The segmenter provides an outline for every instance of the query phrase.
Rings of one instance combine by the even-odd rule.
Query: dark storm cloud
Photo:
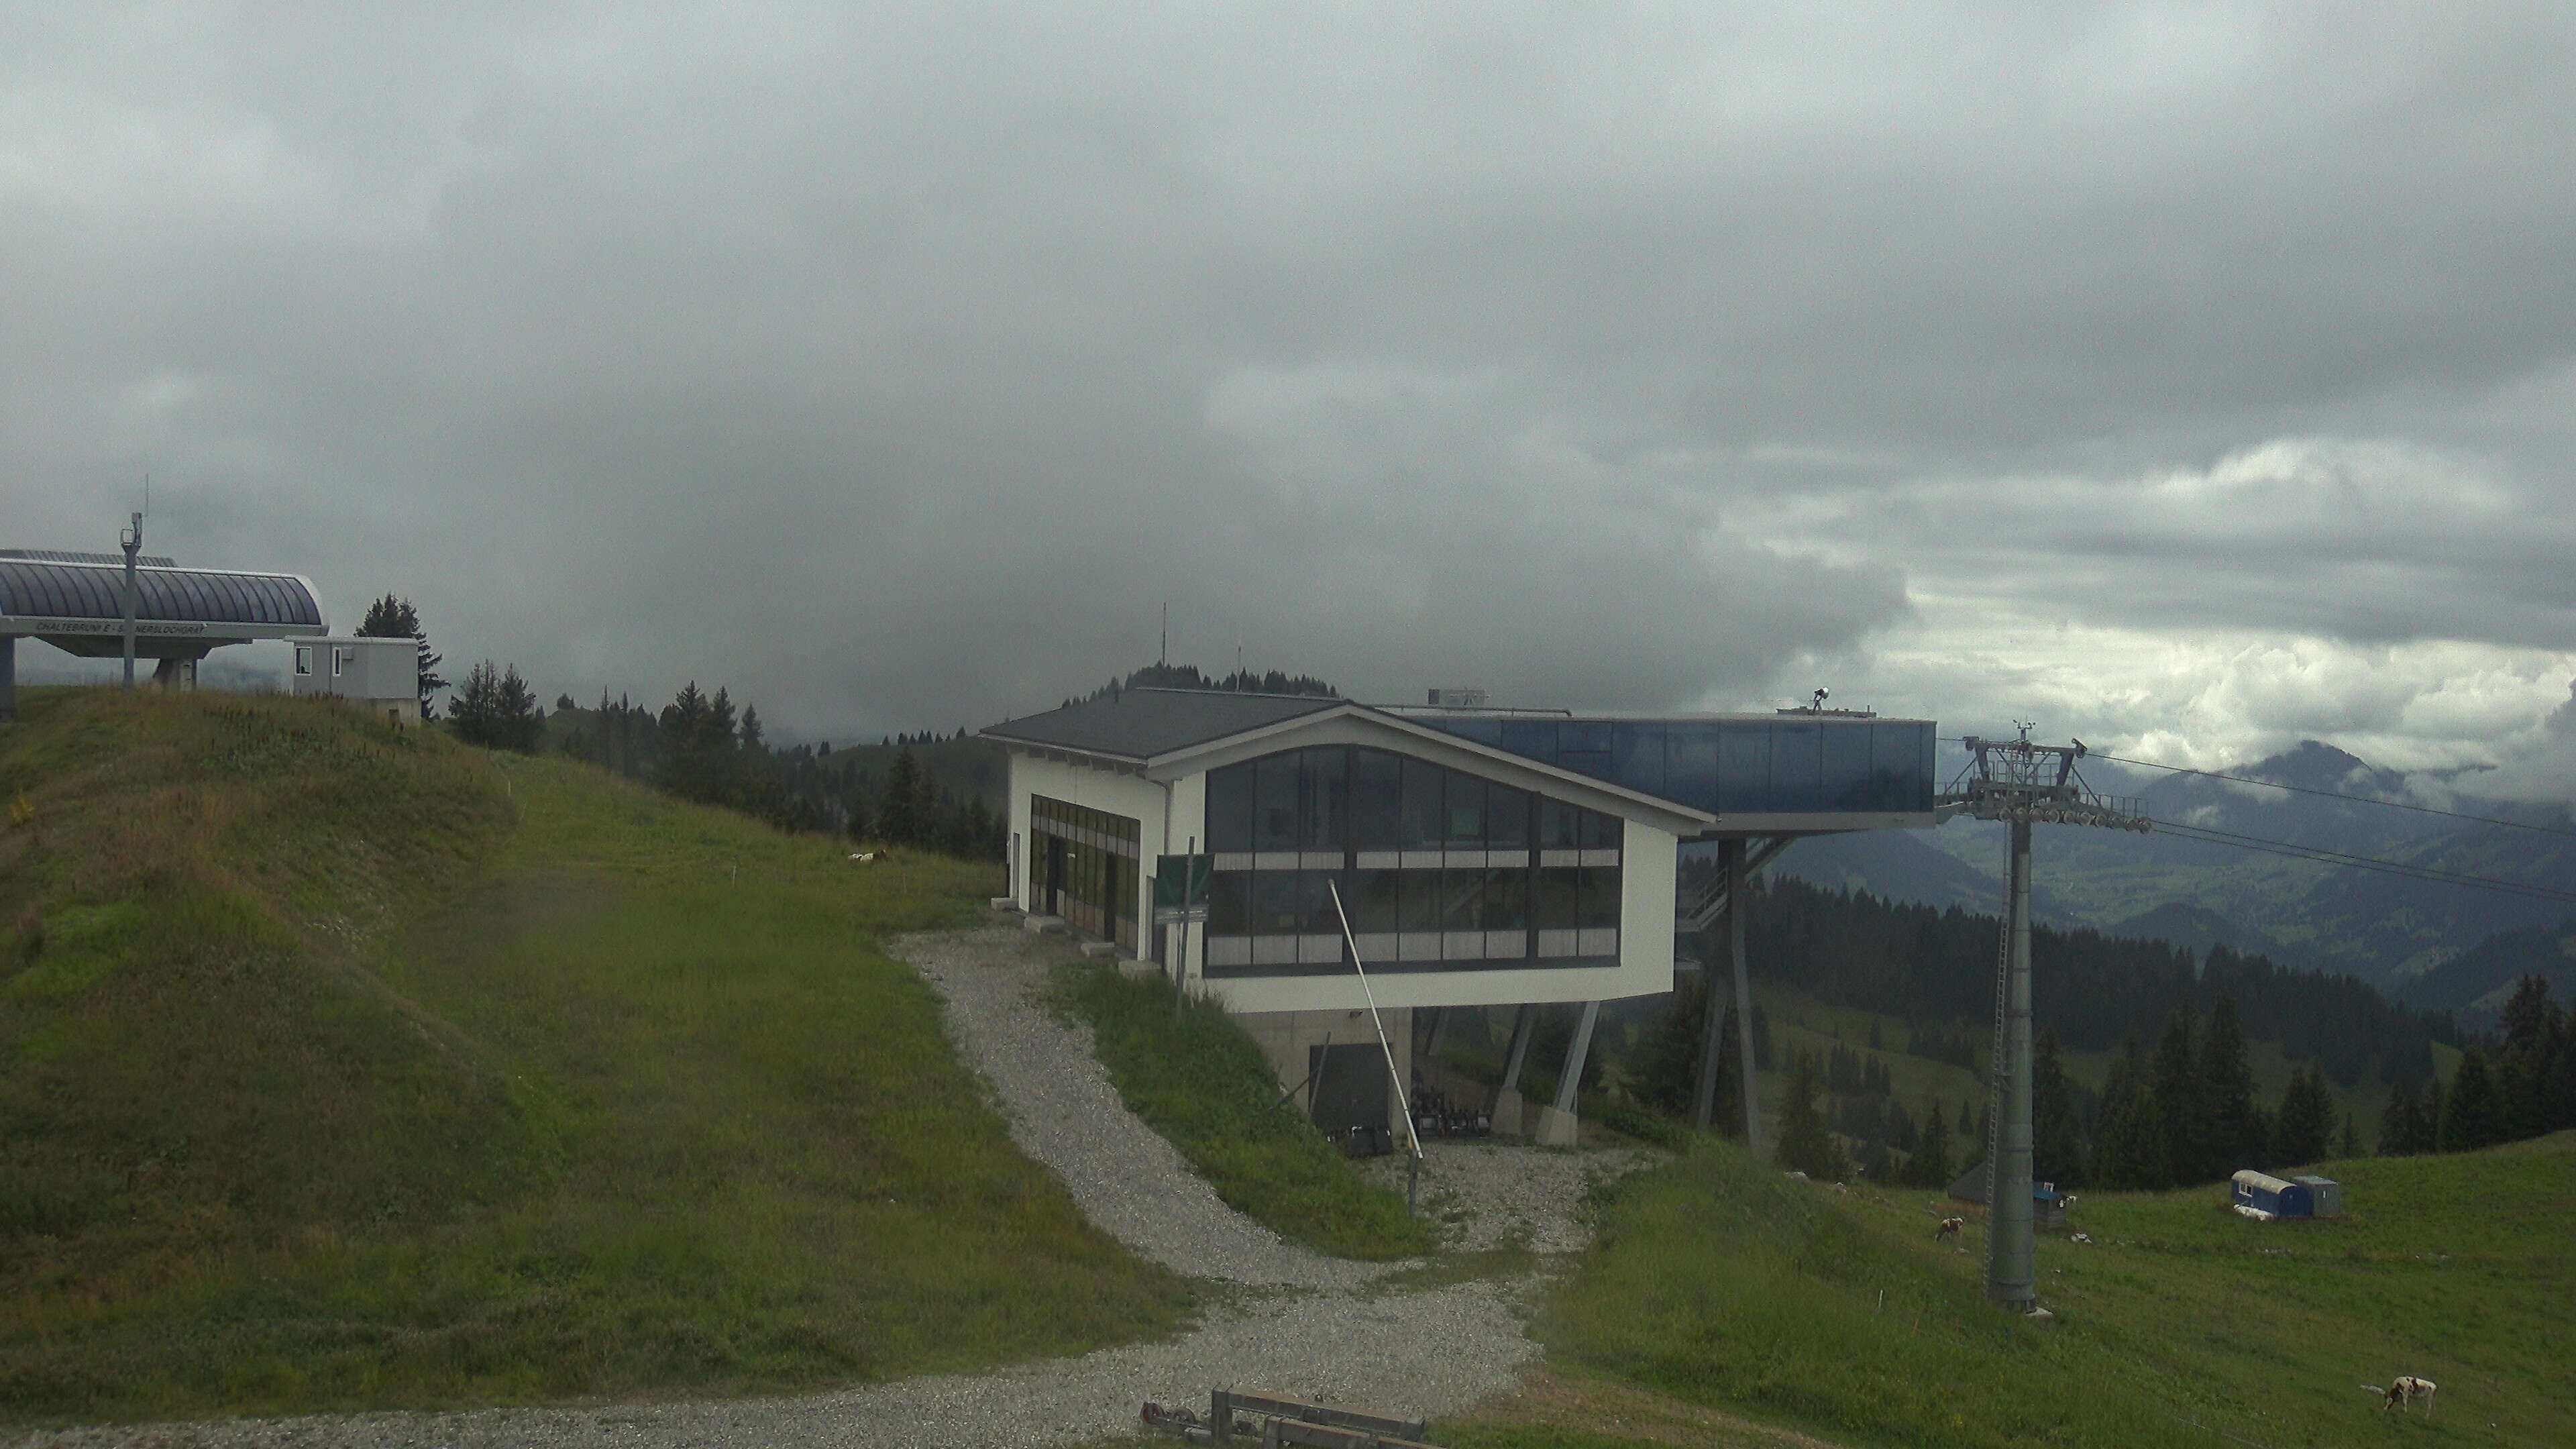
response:
[[[386,587],[417,598],[452,654],[516,657],[548,694],[724,681],[802,730],[951,726],[1041,707],[1151,656],[1157,605],[1171,603],[1177,658],[1313,670],[1373,696],[1480,683],[1507,697],[1636,705],[1729,704],[1802,690],[1819,669],[1962,716],[2042,686],[2201,749],[2290,727],[2236,681],[2294,668],[2232,644],[2148,687],[2135,654],[2031,662],[1979,641],[2060,621],[2124,635],[2298,634],[2331,655],[2463,642],[2516,659],[2402,670],[2417,700],[2571,646],[2564,570],[2576,328],[2568,11],[2538,7],[1904,11],[1806,28],[1755,10],[996,9],[733,6],[0,9],[0,448],[16,542],[74,546],[108,538],[134,476],[155,472],[156,544],[196,561],[301,568],[344,616]],[[2449,745],[2499,737],[2498,707],[2422,715]]]

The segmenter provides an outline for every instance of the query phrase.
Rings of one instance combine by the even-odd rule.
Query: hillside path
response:
[[[516,1445],[651,1449],[667,1446],[848,1446],[852,1449],[1016,1449],[1084,1445],[1134,1429],[1144,1400],[1205,1406],[1211,1386],[1231,1385],[1439,1420],[1513,1389],[1540,1349],[1524,1332],[1516,1283],[1482,1279],[1422,1290],[1371,1292],[1371,1280],[1405,1265],[1345,1263],[1286,1242],[1225,1206],[1170,1145],[1127,1111],[1092,1053],[1089,1028],[1057,1021],[1035,998],[1062,945],[1010,925],[900,938],[893,948],[942,994],[961,1052],[993,1085],[1016,1143],[1063,1179],[1084,1213],[1135,1251],[1184,1273],[1245,1285],[1250,1291],[1210,1302],[1198,1326],[1172,1341],[1131,1345],[971,1375],[938,1375],[803,1397],[430,1413],[386,1413],[86,1429],[8,1438],[5,1449],[90,1449],[94,1446],[331,1446],[335,1449],[482,1449]],[[1570,1154],[1433,1142],[1426,1177],[1460,1247],[1486,1247],[1506,1231],[1549,1253],[1578,1248],[1587,1235],[1577,1213],[1588,1178],[1641,1164],[1644,1154]]]

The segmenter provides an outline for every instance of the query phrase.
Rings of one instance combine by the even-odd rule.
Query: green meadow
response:
[[[1188,1321],[1192,1290],[1086,1225],[1057,1181],[1022,1157],[945,1038],[933,993],[881,949],[889,933],[968,922],[998,873],[934,856],[848,863],[844,846],[663,798],[568,761],[484,753],[312,701],[28,689],[23,723],[0,730],[0,934],[0,1417],[52,1421],[782,1390],[979,1367],[1166,1334]]]

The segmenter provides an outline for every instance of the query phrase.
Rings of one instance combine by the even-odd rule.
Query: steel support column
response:
[[[1493,1131],[1515,1137],[1521,1136],[1525,1115],[1525,1105],[1518,1084],[1534,1026],[1535,1008],[1530,1003],[1516,1006],[1506,1059],[1505,1071],[1490,1114]]]
[[[1535,1139],[1542,1146],[1576,1146],[1579,1126],[1578,1097],[1579,1083],[1599,1014],[1600,1001],[1583,1002],[1582,1011],[1563,1064],[1553,1105],[1542,1109]]]
[[[18,642],[17,636],[0,636],[0,722],[15,721],[17,713],[15,690],[15,653]]]
[[[1735,839],[1721,848],[1728,879],[1727,945],[1737,1017],[1745,1143],[1757,1156],[1762,1150],[1760,1115],[1746,944],[1747,892],[1749,877],[1746,842]]]
[[[1989,1222],[1985,1293],[1998,1304],[2023,1310],[2035,1305],[2035,1255],[2032,1188],[2031,1059],[2031,823],[2025,813],[2011,820],[2009,923],[1999,1040],[2002,1058],[1994,1063],[1993,1117],[1995,1138],[1989,1145]]]

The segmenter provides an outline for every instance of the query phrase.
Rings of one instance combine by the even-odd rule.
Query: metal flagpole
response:
[[[1377,1035],[1406,1128],[1409,1147],[1407,1198],[1409,1217],[1414,1211],[1419,1169],[1423,1155],[1403,1082],[1394,1062],[1390,1045],[1336,884],[1328,881],[1328,885],[1355,970],[1362,985],[1372,1023]]]

